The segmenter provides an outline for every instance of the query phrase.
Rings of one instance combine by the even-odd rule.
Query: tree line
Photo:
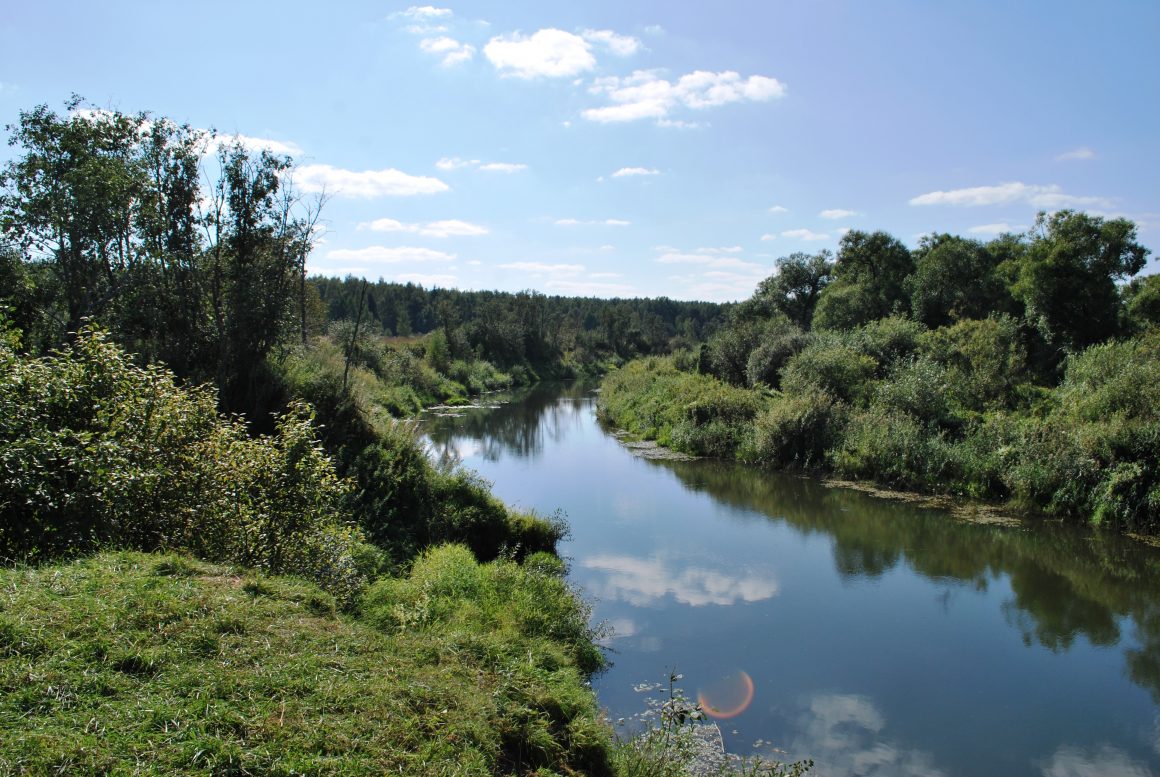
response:
[[[616,423],[690,453],[735,458],[780,468],[820,470],[906,489],[1008,501],[1027,510],[1136,531],[1157,531],[1160,521],[1160,275],[1129,279],[1144,267],[1149,251],[1138,242],[1133,222],[1065,210],[1039,216],[1031,230],[984,242],[947,234],[929,235],[912,251],[888,233],[853,231],[844,236],[837,253],[793,254],[777,260],[778,272],[761,283],[752,297],[730,310],[727,323],[696,349],[635,363],[605,379],[601,411]]]

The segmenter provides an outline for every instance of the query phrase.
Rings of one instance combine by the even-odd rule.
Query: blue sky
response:
[[[100,107],[150,112],[292,152],[299,166],[295,183],[306,193],[326,187],[325,231],[310,260],[313,271],[472,289],[534,289],[549,293],[729,300],[747,298],[781,255],[835,247],[844,229],[885,229],[912,246],[923,233],[946,231],[987,239],[998,230],[1028,228],[1038,211],[1069,207],[1134,219],[1144,245],[1160,249],[1160,71],[1153,52],[1160,37],[1160,2],[931,2],[927,0],[820,0],[698,3],[636,2],[301,3],[41,2],[10,3],[0,14],[0,123],[16,122],[19,111],[44,102],[58,109],[73,91]]]

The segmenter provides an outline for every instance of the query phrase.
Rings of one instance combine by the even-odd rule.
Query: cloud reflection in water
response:
[[[606,573],[606,578],[589,585],[590,589],[603,598],[622,600],[636,606],[650,605],[671,594],[678,602],[692,606],[717,605],[731,605],[739,601],[754,602],[772,598],[780,592],[777,581],[769,577],[755,574],[733,575],[701,567],[689,566],[677,570],[658,557],[646,558],[624,555],[604,554],[583,559],[580,563],[583,568]]]

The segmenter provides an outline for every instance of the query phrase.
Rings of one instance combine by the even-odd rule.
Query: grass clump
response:
[[[610,774],[611,735],[598,717],[593,697],[582,681],[601,661],[588,632],[587,614],[559,575],[503,561],[480,565],[464,547],[450,546],[424,554],[409,577],[384,579],[368,591],[361,618],[336,613],[333,598],[311,583],[171,556],[125,552],[101,554],[59,566],[0,570],[0,774],[410,774]]]

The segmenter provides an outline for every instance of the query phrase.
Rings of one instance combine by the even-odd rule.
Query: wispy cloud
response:
[[[303,149],[293,142],[250,136],[242,134],[234,134],[230,135],[214,135],[207,138],[206,143],[206,150],[212,153],[221,148],[227,148],[234,145],[239,145],[246,150],[252,153],[266,151],[276,155],[296,156],[303,153]]]
[[[489,162],[485,163],[478,159],[464,159],[457,157],[443,157],[434,164],[439,170],[452,171],[467,168],[474,168],[480,171],[487,172],[513,173],[528,169],[528,165],[523,163],[495,162]]]
[[[679,107],[699,110],[742,101],[766,101],[784,96],[786,88],[778,79],[758,75],[742,78],[738,73],[731,71],[718,72],[698,71],[681,76],[675,83],[660,77],[657,72],[638,70],[628,77],[610,76],[596,79],[589,91],[608,100],[610,105],[585,110],[581,114],[587,119],[601,123],[629,122],[644,119],[662,120],[667,118],[670,112]]]
[[[660,174],[660,170],[642,167],[622,167],[610,175],[614,178],[641,176],[655,176]]]
[[[827,240],[832,239],[828,233],[818,233],[806,228],[800,228],[798,229],[787,230],[780,233],[782,237],[801,240],[809,242]]]
[[[371,246],[359,249],[337,249],[327,252],[326,257],[330,260],[363,262],[377,264],[381,263],[390,264],[406,262],[411,263],[434,262],[450,262],[455,260],[456,255],[423,247],[404,246],[398,247]]]
[[[481,171],[491,172],[512,173],[522,171],[528,168],[528,164],[518,163],[492,162],[479,165],[478,169]]]
[[[1012,232],[1021,232],[1027,228],[1024,226],[1013,226],[1005,222],[999,222],[975,226],[968,229],[968,232],[972,234],[989,235],[997,235]]]
[[[448,191],[449,187],[437,178],[425,176],[413,176],[393,168],[379,170],[353,171],[322,164],[298,166],[294,174],[295,183],[306,193],[325,191],[331,194],[357,198],[373,198],[385,196],[410,196]]]
[[[1060,154],[1055,157],[1056,161],[1090,160],[1095,158],[1096,154],[1094,150],[1088,147],[1080,147]]]
[[[642,44],[639,39],[631,36],[620,35],[610,30],[596,30],[586,29],[581,34],[584,39],[592,43],[600,44],[613,54],[622,57],[634,55],[641,50]]]
[[[484,54],[502,75],[525,79],[545,77],[571,77],[593,69],[597,62],[591,51],[591,44],[581,36],[554,28],[540,29],[529,37],[516,32],[509,35],[493,37],[484,48]]]
[[[446,171],[451,171],[480,164],[480,160],[465,160],[458,157],[445,157],[438,160],[435,165],[438,169]]]
[[[770,213],[778,214],[788,212],[787,208],[781,205],[774,205],[768,209]]]
[[[1036,208],[1055,208],[1084,207],[1111,208],[1113,203],[1109,198],[1094,196],[1077,196],[1064,193],[1059,185],[1036,185],[1019,182],[1009,182],[993,186],[983,186],[931,192],[912,198],[909,203],[916,206],[939,205],[962,207],[975,207],[1010,204],[1017,202],[1025,202]]]
[[[420,41],[420,47],[424,52],[441,56],[443,66],[448,67],[471,60],[475,52],[475,47],[446,36],[427,38]]]
[[[392,15],[393,16],[400,16],[416,20],[425,20],[450,18],[453,14],[452,9],[429,6],[410,6],[405,10]]]
[[[460,220],[444,220],[429,222],[425,224],[411,223],[405,223],[391,218],[382,218],[367,222],[363,222],[358,225],[358,229],[380,232],[398,232],[409,233],[432,237],[443,238],[455,236],[480,236],[489,234],[489,230],[483,226]]]
[[[818,214],[821,218],[833,220],[841,219],[861,215],[858,211],[836,208],[823,210]]]

